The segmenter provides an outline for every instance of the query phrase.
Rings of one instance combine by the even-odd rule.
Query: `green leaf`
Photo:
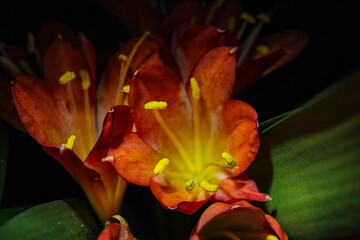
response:
[[[20,206],[22,207],[17,207],[5,209],[0,210],[0,226],[4,223],[11,219],[13,217],[24,211],[30,207],[24,206]]]
[[[297,240],[314,239],[318,240],[327,239],[358,239],[360,235],[360,129],[360,70],[343,80],[317,96],[293,114],[283,119],[265,130],[261,135],[261,147],[257,158],[249,170],[249,173],[257,183],[261,191],[268,192],[273,200],[265,204],[266,209],[276,218],[288,234],[290,239]]]
[[[4,187],[6,178],[6,174],[8,157],[8,148],[9,150],[8,141],[8,130],[7,125],[6,125],[2,122],[0,122],[0,205],[1,207],[2,196],[4,191]]]
[[[17,239],[27,240],[32,239],[57,239],[61,240],[70,239],[95,239],[100,230],[96,217],[87,203],[81,200],[58,200],[33,207],[15,216],[2,225],[0,227],[0,239],[4,240]]]

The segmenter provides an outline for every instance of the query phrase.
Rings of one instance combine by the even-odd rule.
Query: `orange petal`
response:
[[[214,112],[219,105],[231,97],[234,84],[235,80],[235,76],[236,62],[233,52],[234,48],[226,47],[216,47],[204,55],[199,61],[196,65],[191,75],[193,77],[197,80],[200,88],[200,93],[202,98],[205,102],[207,108]],[[188,90],[191,90],[188,85]]]
[[[97,89],[98,103],[98,119],[103,119],[109,109],[116,104],[117,87],[119,83],[119,78],[121,63],[119,59],[119,55],[122,54],[128,56],[135,45],[138,42],[139,38],[135,38],[125,43],[113,56],[112,56],[107,65],[102,75],[98,90]],[[147,38],[142,43],[138,49],[131,63],[130,68],[127,75],[126,81],[124,85],[128,85],[135,71],[145,65],[162,65],[162,62],[159,56],[159,48],[155,41],[151,39]]]
[[[215,202],[219,201],[223,202],[232,203],[240,200],[253,201],[257,201],[264,202],[269,200],[268,194],[260,193],[256,184],[249,176],[245,174],[241,174],[241,175],[233,179],[228,178],[221,181],[219,185],[219,190],[216,192],[211,201]]]
[[[288,30],[290,31],[285,31],[274,34],[258,42],[258,44],[264,45],[269,48],[269,54],[280,49],[284,49],[287,54],[283,55],[275,64],[271,66],[265,71],[264,75],[268,74],[273,71],[280,67],[286,63],[292,60],[300,54],[303,50],[307,44],[309,40],[305,33],[297,30]],[[257,55],[254,50],[249,56],[249,59],[255,58],[253,57]]]
[[[43,79],[21,75],[14,80],[12,85],[13,99],[20,118],[29,134],[39,143],[44,146],[59,146],[64,143],[73,132],[71,130],[73,125],[67,108],[66,103],[52,87],[48,82]]]
[[[76,36],[66,25],[62,23],[57,21],[52,20],[42,26],[39,31],[37,35],[36,42],[36,46],[41,56],[45,56],[44,55],[48,47],[60,36],[64,39],[71,42],[71,43],[76,44],[77,40]]]
[[[270,53],[255,59],[253,59],[240,65],[237,69],[236,74],[236,81],[233,94],[234,96],[238,96],[240,94],[249,86],[253,83],[264,74],[264,72],[271,68],[274,64],[276,65],[279,59],[281,59],[288,53],[282,49],[278,50]]]
[[[149,186],[150,178],[154,175],[153,170],[158,162],[162,157],[158,154],[152,149],[135,133],[128,133],[114,139],[109,154],[113,156],[115,160],[114,162],[114,166],[116,170],[126,181],[142,186]]]
[[[135,239],[129,229],[125,226],[121,224],[117,223],[112,223],[101,232],[97,239],[98,240],[130,240]]]
[[[220,31],[212,26],[196,26],[191,28],[184,32],[178,41],[178,46],[176,50],[176,57],[181,73],[182,78],[185,83],[187,82],[192,71],[195,65],[203,55],[213,48],[220,46],[239,46],[239,43],[235,36],[228,31]]]
[[[100,174],[102,181],[109,197],[111,199],[114,201],[114,211],[115,209],[119,210],[124,190],[125,190],[126,182],[119,177],[113,166],[110,162],[102,161],[102,159],[106,158],[112,143],[115,137],[120,135],[126,132],[130,132],[132,128],[132,124],[130,112],[129,108],[126,106],[115,106],[112,111],[107,114],[104,120],[102,132],[98,140],[86,159],[84,163],[87,167],[93,169]]]
[[[134,122],[136,126],[138,133],[144,141],[156,151],[167,157],[176,157],[178,152],[177,149],[162,126],[155,118],[152,110],[148,110],[144,108],[145,104],[152,101],[163,101],[167,102],[167,108],[162,110],[157,110],[168,127],[173,133],[178,141],[182,144],[184,149],[191,151],[192,147],[192,133],[191,127],[192,125],[192,119],[191,108],[189,100],[183,84],[179,78],[168,68],[159,66],[146,66],[140,69],[134,77],[131,84],[130,99],[130,105]]]
[[[225,235],[220,235],[225,233],[229,236],[234,236],[235,239],[244,237],[244,234],[259,234],[258,238],[260,238],[260,234],[269,235],[273,235],[277,237],[281,240],[288,240],[287,235],[276,221],[275,219],[266,214],[259,208],[253,206],[245,201],[240,201],[232,204],[220,203],[220,202],[213,204],[208,208],[204,212],[201,216],[191,234],[190,239],[192,240],[206,238],[211,236],[213,237],[217,236],[218,238],[225,237]],[[243,231],[239,231],[239,229],[243,229]],[[274,224],[275,221],[278,224]]]
[[[185,190],[184,184],[179,184],[174,181],[166,181],[163,174],[157,175],[151,178],[150,184],[150,188],[154,195],[165,209],[175,210],[182,213],[187,214],[192,214],[195,212],[204,204],[211,198],[211,194],[204,191],[203,190],[204,194],[198,194],[197,192],[189,191]]]

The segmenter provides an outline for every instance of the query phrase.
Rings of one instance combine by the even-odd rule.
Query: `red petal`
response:
[[[239,42],[234,35],[227,31],[218,31],[215,27],[211,26],[196,26],[189,29],[183,33],[178,42],[178,47],[176,50],[176,58],[179,65],[183,81],[186,83],[188,81],[190,74],[193,69],[195,65],[203,55],[213,48],[219,46],[239,46]]]
[[[60,22],[51,20],[47,23],[41,27],[37,35],[36,44],[36,46],[41,56],[45,56],[44,55],[48,47],[60,36],[64,39],[74,44],[77,44],[77,39],[75,34],[64,24]]]
[[[234,84],[235,80],[235,76],[236,62],[234,55],[232,54],[233,48],[225,47],[218,47],[213,49],[207,53],[200,59],[192,73],[191,76],[195,78],[199,84],[201,97],[205,102],[207,108],[214,112],[218,106],[231,97]],[[190,86],[188,86],[188,90],[191,91]]]
[[[131,120],[130,109],[126,106],[115,106],[112,111],[107,114],[104,121],[101,135],[95,145],[92,149],[85,161],[85,165],[99,173],[108,195],[110,199],[113,199],[114,203],[114,208],[119,209],[124,189],[125,191],[126,182],[119,177],[113,166],[110,162],[103,162],[102,159],[106,157],[113,141],[115,137],[127,132],[131,131],[133,125]],[[116,197],[115,194],[119,191]]]
[[[112,147],[108,153],[113,156],[115,160],[114,165],[116,170],[126,181],[142,186],[149,186],[150,178],[154,175],[153,172],[154,168],[158,162],[162,157],[158,154],[145,143],[143,141],[136,133],[129,133],[114,139]]]
[[[288,237],[285,231],[281,228],[280,224],[276,221],[276,219],[271,216],[267,214],[265,214],[265,219],[270,226],[271,229],[279,236],[280,240],[288,240]]]
[[[37,78],[20,75],[14,81],[12,85],[13,97],[19,116],[29,134],[43,146],[59,146],[64,143],[73,132],[71,130],[73,126],[66,104],[59,95],[44,79]]]
[[[150,184],[150,188],[154,195],[165,209],[175,210],[182,213],[187,214],[192,214],[198,210],[202,205],[206,203],[211,196],[210,194],[204,191],[204,194],[200,194],[185,190],[184,185],[174,186],[174,181],[170,183],[164,179],[164,174],[161,175],[156,175],[151,179]]]
[[[132,35],[136,35],[145,31],[152,30],[156,28],[159,24],[161,19],[160,12],[156,9],[146,0],[97,0],[98,3],[108,11],[113,14],[122,21],[122,22],[131,33]]]
[[[235,202],[239,200],[256,201],[264,202],[269,200],[267,194],[260,193],[255,183],[249,176],[245,174],[241,174],[241,175],[233,179],[225,179],[221,181],[219,185],[219,190],[215,194],[212,199],[212,201],[219,201],[224,202],[231,203]]]
[[[116,105],[116,101],[117,87],[119,83],[119,78],[121,62],[120,63],[119,56],[120,54],[124,54],[128,56],[135,45],[138,42],[139,38],[134,38],[126,43],[112,56],[107,65],[102,75],[98,90],[97,89],[98,101],[98,119],[103,119],[107,112],[112,106]],[[163,65],[161,60],[159,56],[159,48],[155,41],[148,38],[140,45],[131,63],[130,68],[128,72],[126,81],[125,85],[129,84],[132,77],[135,71],[145,65]]]
[[[156,151],[167,157],[176,157],[178,152],[168,136],[155,118],[152,110],[148,110],[144,108],[145,104],[152,101],[166,101],[168,106],[163,110],[158,110],[167,125],[185,149],[191,151],[192,147],[192,134],[191,125],[192,127],[192,120],[191,107],[183,84],[177,76],[168,68],[159,66],[146,66],[138,71],[131,83],[130,100],[130,107],[132,111],[133,119],[139,134],[144,140],[148,144]]]
[[[98,240],[130,240],[134,239],[132,234],[129,229],[125,226],[121,224],[117,223],[112,223],[101,232],[97,239]]]
[[[275,51],[270,53],[242,64],[237,68],[236,75],[236,81],[233,94],[235,96],[237,96],[264,74],[270,67],[276,65],[278,60],[284,57],[287,53],[283,49]]]
[[[15,128],[19,130],[20,131],[25,131],[24,127],[22,124],[16,111],[16,109],[12,99],[10,83],[5,79],[0,76],[0,117]]]
[[[261,209],[253,206],[245,201],[240,201],[232,204],[220,203],[220,202],[213,204],[208,208],[204,212],[197,223],[191,234],[190,239],[194,240],[201,238],[207,238],[207,236],[214,236],[214,234],[225,231],[229,233],[232,233],[236,236],[241,238],[241,232],[237,231],[233,229],[245,229],[251,233],[250,230],[256,233],[273,234],[280,238],[280,240],[286,240],[288,239],[285,233],[277,223],[276,230],[271,227],[276,225],[274,222],[269,223],[268,216],[270,215],[265,214]],[[281,232],[283,234],[277,234],[277,232]],[[276,220],[272,218],[272,220],[276,222]]]
[[[292,60],[300,54],[303,50],[307,44],[309,40],[306,34],[300,31],[296,30],[288,30],[290,31],[285,31],[274,34],[260,41],[258,44],[264,45],[269,48],[269,53],[276,51],[280,49],[284,49],[287,54],[283,55],[282,58],[269,68],[265,71],[264,75],[268,74],[273,71],[280,67],[286,63]],[[254,52],[248,56],[250,59],[257,54]]]

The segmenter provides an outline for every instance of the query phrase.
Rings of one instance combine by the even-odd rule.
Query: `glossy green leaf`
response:
[[[17,207],[5,209],[0,210],[0,225],[1,225],[9,220],[13,217],[24,211],[30,207],[24,206],[20,206],[22,207]]]
[[[3,124],[5,123],[0,122],[0,205],[1,207],[1,202],[4,189],[5,182],[6,178],[6,173],[8,157],[8,147],[9,149],[8,142],[8,132],[7,125]]]
[[[259,186],[260,190],[269,193],[273,200],[265,204],[267,211],[276,217],[291,239],[296,240],[314,239],[318,240],[327,239],[358,239],[360,235],[360,116],[360,72],[358,71],[320,94],[305,105],[298,111],[266,129],[261,135],[261,149],[249,172]]]
[[[0,239],[4,240],[11,239],[33,240],[34,239],[57,239],[62,240],[69,239],[95,239],[100,230],[96,217],[87,203],[81,200],[58,200],[33,207],[18,214],[0,226]]]

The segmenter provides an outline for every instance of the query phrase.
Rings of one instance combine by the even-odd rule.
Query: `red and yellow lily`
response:
[[[96,88],[96,58],[94,48],[89,40],[81,33],[77,45],[60,37],[53,42],[45,53],[44,62],[44,78],[19,75],[12,84],[13,99],[21,120],[29,134],[42,145],[45,151],[60,162],[81,186],[101,221],[105,222],[108,217],[118,213],[121,203],[126,184],[108,162],[107,153],[113,138],[121,135],[132,130],[132,122],[129,107],[116,105],[126,103],[127,95],[123,88],[126,84],[127,79],[138,66],[147,61],[155,63],[150,56],[158,54],[151,41],[146,33],[139,39],[135,40],[121,48],[117,54],[117,62],[110,62],[103,75],[100,88]],[[149,50],[150,54],[134,54],[142,49]],[[109,90],[108,86],[118,90],[115,95]],[[96,89],[102,98],[96,99]],[[115,106],[109,113],[111,106]]]
[[[172,70],[162,65],[145,66],[135,74],[130,86],[130,106],[137,133],[127,133],[115,139],[109,151],[108,156],[118,172],[128,182],[143,186],[148,186],[162,205],[166,208],[190,214],[196,211],[208,200],[230,202],[242,199],[258,201],[266,201],[271,199],[267,194],[259,193],[255,183],[243,173],[255,158],[259,147],[259,139],[257,129],[257,114],[253,108],[242,101],[230,100],[235,80],[236,61],[235,56],[236,48],[228,47],[215,47],[203,56],[195,66],[186,86]]]
[[[255,239],[264,240],[289,240],[285,232],[274,218],[269,215],[264,213],[261,209],[253,206],[245,201],[240,201],[232,204],[221,203],[219,202],[213,204],[204,211],[197,223],[190,236],[190,240],[209,239],[232,239],[236,240],[238,239],[251,240]]]

